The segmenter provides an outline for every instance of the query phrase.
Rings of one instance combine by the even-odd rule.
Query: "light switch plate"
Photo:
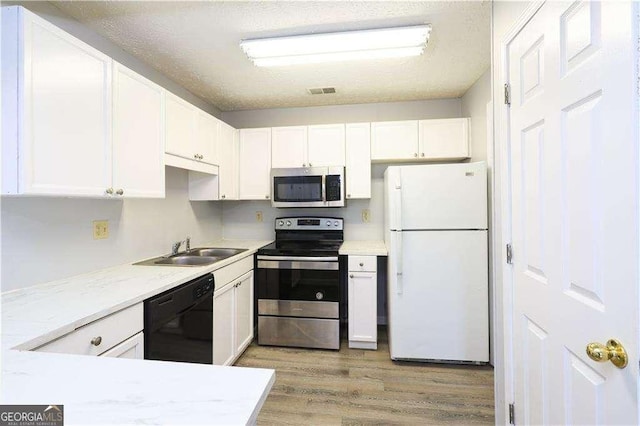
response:
[[[96,239],[107,239],[109,235],[109,231],[108,222],[107,220],[95,220],[97,221],[93,221],[93,238]]]

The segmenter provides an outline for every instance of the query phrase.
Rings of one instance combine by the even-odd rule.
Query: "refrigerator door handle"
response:
[[[402,259],[403,255],[402,250],[403,245],[402,242],[402,232],[398,231],[396,234],[397,238],[396,239],[397,250],[396,251],[396,294],[401,295],[403,291],[402,284],[403,273],[402,268]]]
[[[395,186],[395,198],[394,202],[395,206],[395,224],[392,224],[393,228],[391,229],[401,230],[402,226],[402,183],[401,168],[397,168],[397,172]]]

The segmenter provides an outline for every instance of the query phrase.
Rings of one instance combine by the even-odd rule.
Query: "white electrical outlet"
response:
[[[108,221],[106,220],[95,220],[97,221],[93,221],[93,238],[96,239],[107,239],[109,235],[109,230]]]
[[[370,221],[370,210],[368,209],[363,209],[362,212],[362,222],[365,223],[369,223]]]
[[[256,221],[259,222],[263,222],[263,212],[261,211],[256,211]]]

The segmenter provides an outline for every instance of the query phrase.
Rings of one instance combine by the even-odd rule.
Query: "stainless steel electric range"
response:
[[[340,324],[343,287],[340,260],[337,252],[343,241],[343,222],[342,218],[324,217],[306,217],[282,217],[275,220],[276,241],[257,251],[257,270],[256,283],[258,326],[258,344],[263,345],[332,349],[340,349]]]

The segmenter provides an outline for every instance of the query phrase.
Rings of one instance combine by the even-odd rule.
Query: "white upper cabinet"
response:
[[[194,156],[201,158],[195,158],[208,164],[219,165],[218,151],[218,140],[220,120],[202,111],[197,111],[196,128],[196,134],[194,148]]]
[[[423,120],[419,121],[419,135],[420,157],[432,159],[460,159],[470,157],[469,146],[469,118],[455,118],[451,119]]]
[[[111,109],[112,59],[23,8],[15,7],[2,7],[2,181],[4,194],[31,194],[81,196],[102,196],[111,186]]]
[[[243,129],[239,130],[239,199],[244,200],[254,200],[258,199],[263,200],[270,198],[270,180],[271,158],[271,128],[257,128],[255,129]]]
[[[371,124],[371,157],[373,161],[380,160],[400,160],[413,159],[418,157],[418,121],[413,120],[409,121],[375,122]]]
[[[210,174],[217,174],[218,170],[215,166],[219,163],[218,152],[219,127],[220,121],[180,98],[165,90],[165,151],[167,155],[164,160],[167,165]]]
[[[226,200],[238,200],[238,131],[224,122],[220,122],[219,145],[220,150],[219,181],[219,199]]]
[[[114,62],[113,74],[113,187],[116,194],[120,193],[126,197],[164,198],[165,192],[163,93],[162,88],[127,68]]]
[[[347,199],[353,199],[362,198],[366,199],[371,198],[371,161],[370,138],[370,123],[351,123],[346,125],[346,195]]]
[[[166,112],[165,116],[166,124],[166,141],[165,152],[171,154],[190,159],[196,159],[195,154],[195,144],[197,120],[197,109],[193,106],[182,99],[168,92],[165,93],[166,103]]]
[[[310,167],[335,166],[345,166],[345,124],[332,124],[330,125],[320,125],[308,126],[308,154],[306,163]]]
[[[372,123],[371,156],[373,161],[403,161],[416,160],[420,161],[437,160],[457,160],[469,158],[469,118],[455,118],[453,119],[437,119],[433,120],[382,122]]]
[[[307,126],[291,126],[287,127],[272,127],[272,168],[280,168],[307,167]]]

